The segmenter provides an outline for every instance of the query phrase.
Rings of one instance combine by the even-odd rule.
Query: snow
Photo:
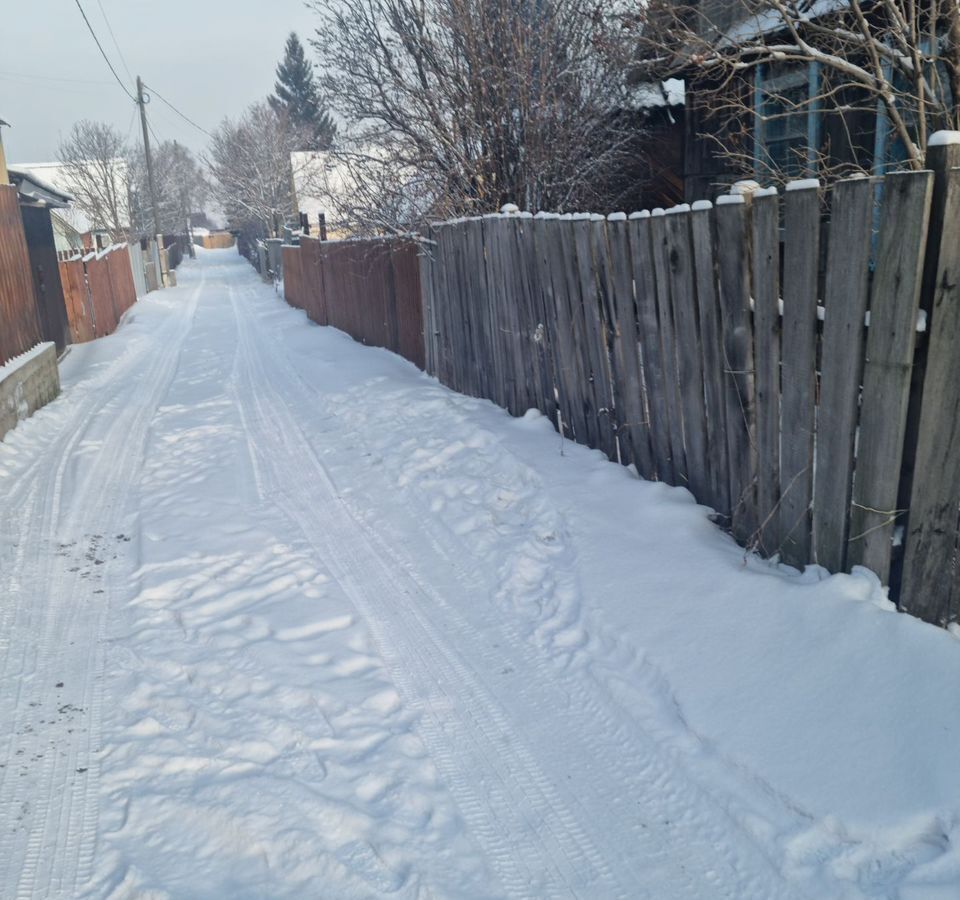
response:
[[[627,216],[625,212],[613,212],[607,215],[608,221],[615,222],[622,222],[627,220]]]
[[[75,348],[62,367],[63,393],[0,446],[0,735],[0,895],[23,897],[398,897],[903,898],[954,898],[960,888],[960,720],[947,686],[960,683],[960,643],[949,633],[893,612],[877,580],[864,571],[830,577],[814,566],[802,573],[744,554],[685,490],[645,482],[599,453],[564,441],[535,410],[515,420],[489,402],[455,394],[389,352],[365,347],[287,307],[233,251],[202,251],[178,270],[180,287],[149,295],[112,336]]]
[[[682,79],[671,78],[661,82],[647,82],[638,84],[634,90],[634,98],[633,105],[638,109],[650,109],[685,105],[685,83]]]
[[[37,344],[29,350],[15,356],[0,366],[0,382],[1,382],[13,375],[21,368],[51,347],[56,346],[51,342],[42,342]]]
[[[819,189],[821,186],[819,179],[813,178],[801,179],[790,181],[786,186],[786,191],[788,192],[813,189]]]
[[[716,200],[716,206],[741,204],[745,202],[743,193],[739,193],[735,194],[726,194],[718,196]]]
[[[960,144],[960,131],[940,130],[931,135],[928,141],[928,147],[934,147]]]
[[[692,205],[691,209],[695,212],[708,211],[713,208],[712,202],[708,200],[697,200]]]

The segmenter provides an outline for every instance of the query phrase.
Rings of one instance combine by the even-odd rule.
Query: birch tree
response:
[[[205,157],[205,161],[212,177],[212,194],[224,211],[231,228],[252,228],[261,236],[280,236],[283,224],[293,215],[293,174],[291,154],[304,146],[305,135],[292,125],[285,113],[277,113],[264,101],[250,106],[238,120],[225,119],[214,132]]]

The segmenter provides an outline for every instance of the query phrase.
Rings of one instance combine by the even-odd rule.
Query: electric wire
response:
[[[95,42],[99,51],[117,82],[130,99],[137,103],[137,98],[132,94],[120,77],[103,48],[100,41],[81,4],[80,0],[75,0],[77,6],[91,35]]]
[[[123,53],[120,47],[107,14],[102,4],[101,0],[97,0],[97,3],[110,35],[114,46],[117,51],[124,69],[131,82],[136,81],[130,70]]]
[[[167,100],[154,88],[148,85],[144,85],[148,90],[182,119],[208,137],[213,137],[212,134],[183,113]]]

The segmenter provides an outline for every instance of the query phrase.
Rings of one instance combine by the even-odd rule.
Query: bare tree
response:
[[[608,206],[614,202],[606,177],[635,152],[636,131],[620,113],[632,103],[624,73],[630,49],[614,4],[600,0],[311,0],[320,20],[313,44],[321,61],[324,92],[348,126],[334,150],[365,184],[376,186],[368,203],[357,202],[354,214],[368,228],[405,227],[424,209],[437,216],[495,209],[507,201],[532,209]]]
[[[791,118],[814,108],[830,116],[838,139],[851,151],[840,155],[831,147],[801,148],[798,153],[814,152],[813,169],[829,177],[865,167],[873,148],[857,153],[856,116],[870,116],[890,132],[899,162],[915,169],[923,167],[929,137],[935,130],[960,128],[960,4],[953,0],[739,0],[713,5],[654,0],[634,14],[639,33],[641,68],[647,76],[681,72],[696,81],[698,102],[713,112],[705,137],[720,141],[728,158],[743,170],[761,168],[772,178],[784,177],[783,159],[757,158],[745,141],[755,121],[760,127]],[[752,89],[758,66],[773,75],[816,65],[816,79],[807,86],[778,87],[777,77],[765,79],[764,102],[758,105]]]
[[[209,186],[197,161],[187,148],[175,141],[163,141],[152,150],[156,185],[159,223],[164,233],[177,233],[185,230],[188,216],[202,211],[209,194]],[[131,157],[131,219],[134,232],[141,235],[150,234],[154,228],[151,199],[143,150],[139,148]]]
[[[293,213],[293,168],[290,155],[307,144],[303,132],[292,126],[286,114],[274,112],[266,102],[252,104],[238,120],[224,120],[214,133],[205,158],[206,163],[213,178],[212,193],[224,212],[231,227],[254,226],[261,235],[279,235],[283,225]]]
[[[76,205],[89,221],[92,228],[109,231],[114,240],[125,240],[130,226],[129,203],[128,147],[121,133],[108,124],[85,120],[75,123],[68,137],[60,142],[59,157],[65,168],[66,189],[74,196]]]

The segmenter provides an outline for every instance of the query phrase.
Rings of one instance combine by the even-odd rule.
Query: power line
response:
[[[117,82],[130,99],[137,103],[135,96],[129,90],[117,73],[113,65],[104,50],[79,0],[75,0],[77,6],[80,11],[85,23],[101,54]]]
[[[109,31],[111,38],[121,60],[121,62],[130,80],[133,82],[134,78],[128,66],[123,53],[118,42],[109,19],[102,4],[101,0],[97,0],[98,6]]]
[[[81,84],[103,86],[112,84],[113,83],[102,80],[88,80],[71,77],[64,77],[41,75],[30,73],[13,72],[5,70],[0,70],[0,78],[7,78],[34,81],[46,81],[73,84]]]
[[[175,113],[185,121],[208,137],[213,138],[212,134],[183,113],[161,95],[154,88],[149,85],[145,85],[149,91],[159,99]]]

